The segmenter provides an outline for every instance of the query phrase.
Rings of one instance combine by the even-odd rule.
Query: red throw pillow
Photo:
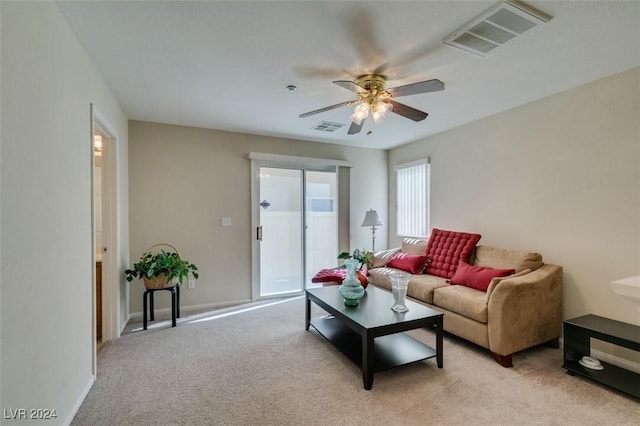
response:
[[[460,260],[467,262],[472,251],[482,235],[442,230],[434,228],[429,239],[425,254],[430,260],[426,273],[432,275],[448,278],[453,277]]]
[[[413,274],[422,274],[426,266],[427,257],[419,255],[412,255],[400,252],[395,255],[387,265],[387,267],[404,270]]]
[[[515,269],[496,269],[487,267],[473,266],[461,260],[454,275],[450,280],[451,284],[461,285],[480,290],[486,292],[493,278],[498,277],[504,277],[515,273]]]

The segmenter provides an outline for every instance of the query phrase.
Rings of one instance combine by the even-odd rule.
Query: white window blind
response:
[[[428,236],[429,224],[429,159],[425,159],[397,165],[395,168],[397,185],[396,198],[397,235],[402,236],[424,237]]]

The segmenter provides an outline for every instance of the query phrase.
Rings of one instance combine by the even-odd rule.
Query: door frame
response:
[[[92,343],[94,364],[93,369],[95,375],[97,370],[97,362],[96,307],[95,303],[96,293],[96,277],[95,273],[96,253],[95,193],[95,165],[93,149],[93,135],[97,131],[104,135],[102,157],[102,221],[103,247],[108,248],[102,255],[102,342],[118,338],[121,332],[120,321],[120,293],[119,276],[117,262],[120,252],[119,243],[118,204],[118,180],[119,152],[118,143],[120,139],[106,119],[94,106],[90,103],[91,204],[91,236],[92,288]]]
[[[252,260],[251,277],[252,283],[251,288],[253,301],[262,300],[278,297],[282,297],[282,295],[267,296],[260,296],[260,245],[256,234],[259,224],[260,212],[258,203],[254,202],[259,194],[259,167],[268,167],[307,170],[320,170],[332,167],[335,167],[336,178],[339,183],[339,167],[353,167],[355,163],[350,161],[303,157],[254,152],[250,152],[247,157],[251,162],[251,222]],[[338,197],[336,197],[336,209],[339,213],[339,185],[338,187]],[[338,229],[340,232],[340,219],[338,216]],[[304,191],[304,177],[303,179],[303,193]],[[307,218],[303,218],[303,227],[305,219]]]

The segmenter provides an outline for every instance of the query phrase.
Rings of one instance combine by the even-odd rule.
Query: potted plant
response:
[[[169,252],[162,250],[159,253],[153,254],[149,251],[145,252],[137,263],[134,264],[132,269],[125,270],[126,279],[130,283],[134,278],[143,279],[144,283],[147,288],[161,288],[170,287],[176,284],[182,284],[183,280],[191,273],[194,278],[198,280],[197,266],[181,258],[178,252]]]
[[[347,252],[343,252],[338,255],[338,259],[353,259],[359,262],[357,270],[361,270],[365,264],[369,268],[372,264],[372,259],[373,253],[366,250],[360,251],[359,249],[355,249],[352,254]]]

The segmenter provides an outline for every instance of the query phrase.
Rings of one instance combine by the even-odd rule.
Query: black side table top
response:
[[[640,326],[638,326],[590,314],[587,315],[564,321],[565,323],[586,329],[597,333],[601,333],[622,340],[640,345]]]

